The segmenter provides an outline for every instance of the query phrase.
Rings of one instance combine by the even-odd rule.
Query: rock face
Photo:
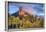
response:
[[[26,15],[31,15],[22,8],[24,7],[20,7],[19,10],[20,11],[16,11],[18,12],[12,14],[12,16],[16,16],[23,17]]]
[[[19,11],[19,16],[24,16],[25,14],[26,13],[22,10]]]
[[[21,6],[19,9],[19,11],[17,11],[17,12],[12,14],[12,16],[24,16],[25,14],[25,13],[22,8]]]
[[[20,9],[19,12],[19,16],[21,20],[24,16],[25,14],[25,13],[23,9],[21,8],[23,7],[18,8]]]

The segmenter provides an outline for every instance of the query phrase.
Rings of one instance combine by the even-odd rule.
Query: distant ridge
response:
[[[19,11],[18,11],[15,13],[11,14],[11,16],[19,16]]]

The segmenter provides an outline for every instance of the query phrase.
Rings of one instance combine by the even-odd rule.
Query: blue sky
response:
[[[18,11],[19,11],[19,7],[23,7],[26,11],[27,12],[31,13],[30,12],[32,9],[32,14],[35,15],[39,15],[37,16],[44,15],[44,5],[42,4],[26,4],[14,3],[10,3],[9,6],[9,14],[12,14]]]

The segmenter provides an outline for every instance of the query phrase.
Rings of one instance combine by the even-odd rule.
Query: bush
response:
[[[20,26],[24,28],[30,28],[30,27],[43,27],[43,25],[44,23],[43,23],[44,19],[41,19],[41,18],[39,19],[37,17],[33,17],[33,16],[24,16],[24,18],[21,21],[19,17],[15,17],[15,16],[10,16],[8,21],[9,21],[9,25],[13,24],[13,25],[16,24],[17,26],[16,27],[18,27],[18,24],[19,24],[19,28],[20,28]],[[32,22],[31,21],[29,21],[29,19],[32,20]],[[33,23],[32,23],[33,22]]]

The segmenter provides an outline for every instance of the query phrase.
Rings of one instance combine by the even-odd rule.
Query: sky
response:
[[[44,4],[40,3],[42,4],[39,3],[35,4],[37,3],[31,4],[33,3],[29,4],[19,3],[9,3],[9,14],[12,14],[18,11],[19,11],[19,7],[23,7],[23,8],[27,13],[35,15],[42,16],[40,15],[44,16]]]

